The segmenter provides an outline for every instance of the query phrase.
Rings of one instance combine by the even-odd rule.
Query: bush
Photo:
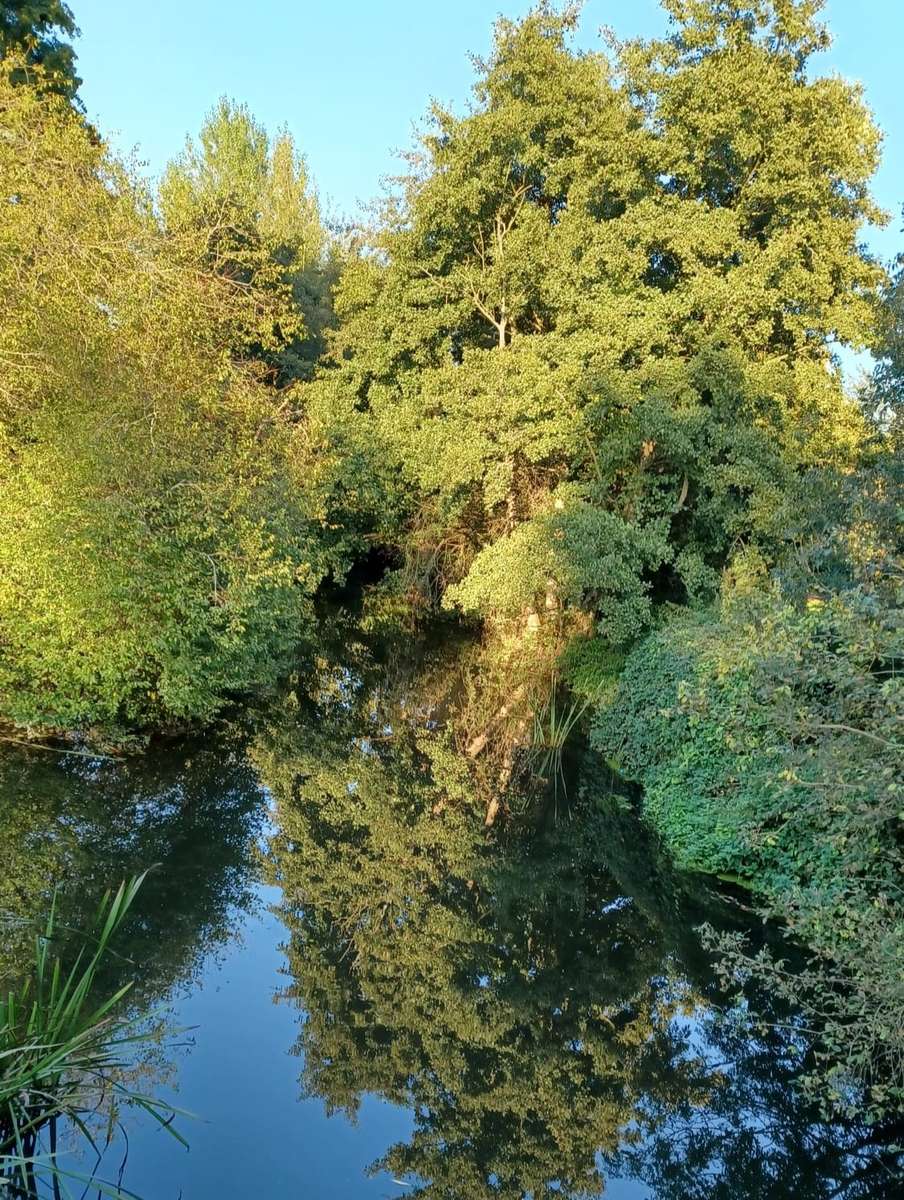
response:
[[[107,152],[64,101],[0,79],[0,197],[0,360],[0,714],[20,724],[68,727],[97,723],[159,723],[211,716],[231,695],[274,681],[310,616],[310,595],[328,568],[317,514],[306,511],[306,493],[293,482],[289,448],[292,428],[263,378],[260,360],[238,357],[235,348],[253,340],[264,346],[272,323],[268,295],[203,268],[192,230],[164,235],[143,186]]]
[[[882,589],[864,585],[795,605],[777,591],[754,594],[719,611],[679,617],[646,639],[629,657],[614,702],[598,716],[592,737],[625,775],[644,786],[644,811],[683,865],[744,880],[816,955],[802,978],[785,978],[779,964],[758,963],[778,985],[806,994],[812,1017],[822,1028],[827,1052],[838,1069],[831,1071],[833,1100],[843,1100],[840,1074],[871,1086],[877,1107],[904,1094],[904,942],[901,832],[904,818],[901,777],[904,633],[895,577]]]

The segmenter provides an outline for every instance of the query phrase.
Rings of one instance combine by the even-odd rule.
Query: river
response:
[[[700,924],[769,938],[741,900],[675,872],[642,827],[630,798],[613,792],[606,771],[587,750],[577,755],[555,803],[528,802],[486,831],[485,805],[448,730],[441,698],[452,668],[442,655],[399,643],[377,651],[364,635],[345,636],[275,698],[210,735],[154,743],[145,754],[116,759],[7,748],[0,763],[0,981],[26,970],[31,938],[57,887],[63,923],[72,944],[106,886],[151,867],[103,983],[108,990],[133,977],[132,1006],[163,1020],[167,1033],[133,1068],[142,1088],[194,1114],[177,1120],[188,1150],[147,1118],[122,1113],[122,1130],[99,1161],[77,1160],[147,1200],[221,1200],[422,1196],[466,1200],[607,1195],[614,1200],[825,1200],[896,1197],[888,1148],[866,1124],[827,1121],[795,1083],[814,1059],[801,1017],[755,989],[724,985],[701,941]]]

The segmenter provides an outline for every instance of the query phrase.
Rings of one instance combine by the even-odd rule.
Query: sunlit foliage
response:
[[[0,80],[0,187],[4,211],[0,229],[0,636],[0,708],[17,722],[67,726],[96,722],[156,722],[213,715],[230,694],[273,681],[309,615],[309,599],[325,570],[317,538],[286,464],[290,430],[260,378],[261,364],[235,351],[250,340],[276,348],[270,294],[199,266],[195,230],[163,235],[144,187],[90,135],[65,102]]]
[[[850,463],[864,435],[862,416],[845,394],[831,352],[835,341],[861,347],[870,335],[873,296],[883,274],[860,248],[861,222],[882,219],[867,190],[878,154],[878,135],[856,86],[816,74],[810,57],[827,43],[812,3],[674,4],[673,35],[664,42],[613,44],[608,54],[576,53],[568,43],[576,13],[541,6],[520,23],[499,21],[492,56],[479,65],[473,110],[462,118],[435,107],[400,195],[388,204],[374,235],[375,250],[348,269],[337,302],[343,325],[335,345],[336,373],[410,488],[410,534],[397,540],[439,580],[447,603],[500,621],[540,612],[551,581],[562,602],[595,614],[601,635],[614,644],[628,642],[649,624],[656,601],[709,598],[734,544],[751,538],[771,553],[782,536],[783,503],[795,472],[815,463]]]
[[[190,139],[182,156],[170,164],[161,184],[160,203],[167,229],[176,233],[190,230],[196,237],[204,264],[224,277],[270,293],[275,302],[273,337],[275,345],[257,347],[272,367],[272,382],[281,386],[309,376],[323,347],[323,331],[330,318],[329,294],[334,270],[325,231],[304,162],[287,130],[272,141],[247,108],[222,99],[203,124],[197,143]]]

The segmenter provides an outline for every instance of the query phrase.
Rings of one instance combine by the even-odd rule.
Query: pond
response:
[[[63,926],[72,942],[107,885],[152,866],[102,984],[109,990],[132,978],[134,1008],[163,1015],[168,1034],[133,1067],[141,1087],[195,1114],[178,1119],[188,1150],[147,1119],[123,1113],[121,1131],[94,1170],[147,1200],[244,1200],[247,1196],[508,1198],[593,1196],[717,1200],[898,1196],[889,1146],[867,1125],[826,1122],[794,1083],[813,1058],[800,1017],[749,986],[741,997],[725,989],[700,938],[702,922],[768,938],[742,904],[672,870],[589,751],[579,755],[555,804],[528,805],[486,830],[483,801],[442,717],[453,669],[447,652],[397,646],[381,651],[355,634],[273,702],[211,736],[155,745],[144,755],[119,760],[7,748],[0,765],[0,981],[26,969],[31,939],[57,885]]]

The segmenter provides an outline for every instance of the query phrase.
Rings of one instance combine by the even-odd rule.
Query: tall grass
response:
[[[588,706],[588,699],[575,699],[560,705],[557,699],[557,689],[554,683],[544,708],[534,716],[534,725],[530,749],[533,772],[552,785],[554,799],[557,805],[560,790],[565,794],[565,779],[563,763],[563,753],[572,734]]]
[[[136,1046],[158,1036],[145,1019],[120,1015],[131,982],[101,1000],[96,995],[97,972],[145,877],[141,875],[121,884],[116,893],[107,892],[73,962],[66,969],[52,949],[58,930],[55,898],[44,931],[35,938],[34,959],[29,978],[0,997],[0,1197],[38,1197],[43,1185],[55,1198],[67,1194],[66,1182],[87,1183],[89,1178],[61,1166],[58,1138],[63,1127],[79,1132],[100,1160],[104,1148],[112,1141],[123,1106],[141,1109],[185,1144],[172,1124],[176,1111],[165,1102],[132,1090],[123,1081]],[[121,1184],[94,1180],[92,1189],[109,1196],[126,1196]]]

